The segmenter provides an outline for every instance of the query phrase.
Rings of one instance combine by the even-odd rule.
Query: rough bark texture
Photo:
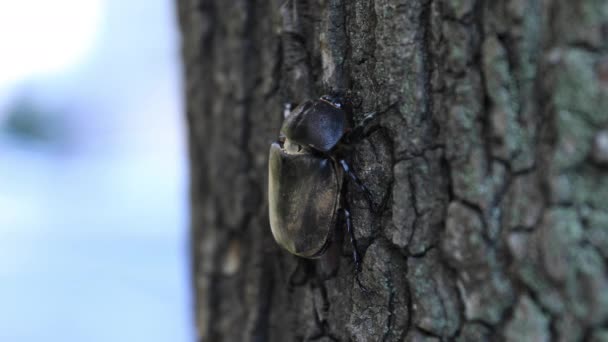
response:
[[[469,341],[606,341],[608,337],[608,64],[608,2],[603,0],[509,0],[502,1],[460,0],[178,0],[182,27],[192,176],[192,244],[198,337],[204,341],[433,341],[446,340]],[[317,97],[333,89],[349,89],[356,95],[355,122],[371,110],[382,113],[366,139],[356,145],[351,164],[378,202],[388,202],[382,214],[372,215],[363,196],[354,188],[347,189],[355,227],[364,256],[360,278],[367,291],[362,291],[354,277],[349,243],[345,243],[337,275],[321,281],[316,263],[302,263],[277,247],[269,231],[266,199],[268,150],[281,125],[283,104]]]

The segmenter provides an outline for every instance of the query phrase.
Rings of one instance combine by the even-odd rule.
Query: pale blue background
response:
[[[24,22],[29,26],[7,28],[1,24],[0,49],[0,341],[193,341],[187,231],[188,216],[187,179],[187,157],[182,116],[178,29],[172,0],[38,0],[24,0],[33,12],[41,9],[42,1],[65,7],[61,12],[39,13],[41,21],[27,23],[28,18],[15,18],[14,25]],[[50,132],[50,139],[36,139],[11,132],[6,123],[18,113],[18,103],[26,103],[38,113],[40,130]],[[69,12],[74,1],[91,2],[96,16],[68,27],[64,33],[51,31],[54,27],[79,14]],[[31,63],[48,61],[73,48],[76,44],[86,44],[77,56],[65,57],[65,65],[48,70]],[[29,37],[24,29],[34,34],[43,45],[28,38],[32,51],[11,44],[7,35]],[[89,31],[95,32],[78,41],[69,34]],[[11,5],[3,0],[0,10],[10,17]]]

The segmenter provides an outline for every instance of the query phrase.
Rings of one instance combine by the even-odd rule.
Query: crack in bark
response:
[[[486,82],[486,77],[483,65],[483,55],[481,46],[483,43],[486,37],[484,30],[484,7],[485,1],[481,0],[476,0],[474,8],[475,17],[474,26],[479,36],[479,44],[475,47],[474,58],[475,63],[474,64],[475,70],[479,73],[481,81],[481,92],[482,104],[478,119],[481,125],[481,137],[483,141],[482,147],[484,151],[486,165],[485,175],[486,177],[492,174],[492,153],[491,149],[492,145],[492,135],[490,119],[490,115],[491,101],[485,86]]]
[[[414,235],[416,231],[418,221],[420,214],[416,207],[416,194],[415,187],[414,183],[412,179],[411,168],[407,175],[407,180],[409,184],[410,192],[410,199],[413,211],[414,211],[415,217],[412,223],[410,235],[409,235],[407,244],[409,252],[410,248]]]
[[[404,336],[408,334],[412,328],[413,324],[413,297],[412,292],[411,285],[408,280],[405,283],[405,287],[407,298],[407,309],[408,315],[405,329],[401,340],[404,340]],[[407,257],[405,262],[406,270],[405,275],[406,279],[410,270],[407,263]]]
[[[389,313],[386,324],[385,332],[383,336],[382,341],[386,341],[392,331],[392,327],[394,322],[394,298],[395,292],[392,282],[390,274],[388,277],[387,275],[388,282],[387,284],[389,288],[389,295],[387,307]]]
[[[422,72],[420,72],[420,81],[422,84],[422,97],[421,101],[422,105],[421,112],[423,113],[421,117],[423,122],[427,121],[431,122],[433,118],[433,92],[431,82],[433,71],[433,55],[430,50],[431,38],[431,8],[434,0],[422,0],[422,8],[419,19],[420,25],[419,31],[421,36],[419,40],[422,60]]]
[[[412,253],[408,251],[406,256],[409,258],[409,257],[414,258],[422,258],[426,256],[428,252],[429,252],[437,248],[437,246],[433,244],[432,244],[422,251],[418,253]]]

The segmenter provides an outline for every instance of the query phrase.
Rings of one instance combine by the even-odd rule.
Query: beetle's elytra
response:
[[[285,143],[275,143],[271,145],[270,156],[270,166],[269,199],[271,228],[275,239],[283,248],[296,255],[311,258],[319,256],[329,243],[328,239],[337,223],[337,214],[339,207],[339,196],[343,178],[333,162],[322,156],[316,156],[303,150],[291,152],[285,148]]]
[[[287,116],[281,130],[281,138],[270,146],[269,167],[269,215],[272,234],[279,245],[291,253],[306,258],[316,258],[321,257],[334,239],[336,228],[340,222],[345,222],[351,236],[351,242],[355,243],[348,213],[343,206],[343,188],[345,181],[345,173],[350,173],[347,163],[339,155],[338,150],[349,130],[349,104],[334,96],[325,96],[320,99],[302,103]],[[354,246],[355,263],[358,262],[356,246]]]

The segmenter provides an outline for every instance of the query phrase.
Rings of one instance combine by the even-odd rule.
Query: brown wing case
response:
[[[342,177],[332,159],[320,157],[305,153],[287,153],[278,142],[271,144],[269,162],[269,209],[271,229],[275,239],[283,248],[296,255],[309,258],[314,258],[325,249],[336,223]]]

